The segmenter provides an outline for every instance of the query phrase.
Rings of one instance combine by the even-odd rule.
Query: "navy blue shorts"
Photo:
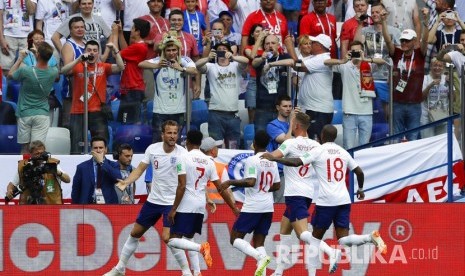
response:
[[[310,215],[309,214],[308,210],[312,202],[312,199],[306,197],[298,196],[286,196],[285,199],[286,208],[284,213],[283,215],[287,218],[288,218],[290,222],[294,222],[308,217]]]
[[[241,212],[239,216],[235,222],[233,226],[233,230],[240,233],[249,233],[254,232],[254,234],[258,234],[267,235],[272,221],[273,212],[261,213],[251,213]]]
[[[201,234],[202,226],[203,222],[204,214],[196,213],[185,213],[177,212],[174,219],[174,223],[171,227],[170,231],[171,233],[183,236],[190,236],[196,233]]]
[[[313,227],[321,229],[328,229],[331,225],[331,223],[334,223],[334,227],[338,228],[342,228],[349,229],[351,204],[345,204],[347,205],[331,206],[315,206],[312,216],[311,223]]]
[[[168,215],[173,205],[160,205],[151,203],[146,201],[140,211],[136,220],[137,223],[145,227],[145,228],[149,228],[155,224],[163,214],[163,226],[166,227],[172,226],[168,220]]]

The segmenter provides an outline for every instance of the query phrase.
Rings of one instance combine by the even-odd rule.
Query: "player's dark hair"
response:
[[[186,138],[189,143],[196,146],[200,146],[203,138],[203,134],[198,130],[191,130],[187,133],[187,137]]]
[[[255,134],[254,141],[254,145],[255,149],[266,149],[267,145],[269,144],[270,138],[268,134],[267,134],[265,130],[260,130]]]

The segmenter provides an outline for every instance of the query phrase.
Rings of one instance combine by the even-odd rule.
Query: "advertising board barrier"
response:
[[[8,275],[101,275],[110,270],[118,261],[118,257],[142,205],[123,205],[89,206],[75,205],[43,206],[0,206],[0,234],[4,237],[0,241],[0,274]],[[357,203],[352,206],[350,234],[367,234],[374,230],[379,230],[388,247],[387,255],[379,255],[371,243],[345,251],[336,275],[463,275],[465,268],[465,220],[465,204],[367,204]],[[197,242],[208,240],[212,247],[213,267],[207,270],[201,257],[202,275],[253,275],[256,267],[256,260],[246,256],[230,245],[229,234],[235,217],[226,205],[220,205],[215,214],[209,214],[203,226],[202,235],[194,237]],[[177,264],[161,238],[161,225],[159,221],[155,228],[151,228],[141,240],[136,254],[130,259],[126,275],[180,275]],[[279,223],[285,205],[276,204],[271,229],[265,243],[266,252],[273,258],[266,275],[271,274],[276,265],[275,261],[276,251],[279,241]],[[304,262],[306,251],[294,236],[294,241],[288,261],[287,275],[307,275]],[[336,246],[335,233],[331,226],[324,238],[329,245]],[[325,256],[322,267],[317,273],[327,275],[328,264]],[[250,240],[251,235],[247,235],[245,239]]]

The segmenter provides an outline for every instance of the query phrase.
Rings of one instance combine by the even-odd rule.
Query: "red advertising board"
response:
[[[4,237],[0,241],[0,273],[6,275],[101,275],[111,269],[117,262],[120,251],[127,237],[141,205],[127,206],[95,206],[66,205],[62,206],[2,206],[0,210],[0,234]],[[336,275],[342,275],[342,270],[356,275],[464,275],[465,267],[465,204],[354,204],[352,210],[351,234],[365,234],[378,229],[388,246],[388,254],[379,256],[372,244],[346,250]],[[215,214],[210,214],[204,225],[202,235],[195,239],[199,241],[208,240],[212,247],[213,267],[207,270],[202,260],[203,275],[252,275],[255,269],[256,261],[244,255],[229,244],[229,234],[234,218],[227,206],[220,206]],[[149,230],[141,241],[137,252],[129,262],[126,275],[181,275],[174,259],[159,235],[161,226],[157,224],[156,228]],[[307,275],[305,269],[305,249],[295,238],[295,243],[290,249],[288,275]],[[275,207],[275,215],[265,247],[269,255],[275,256],[279,238],[279,222],[285,206],[278,203]],[[330,229],[325,237],[326,242],[331,245],[336,245],[334,231]],[[317,274],[326,275],[328,266],[326,260]],[[267,275],[271,274],[276,265],[273,257]]]

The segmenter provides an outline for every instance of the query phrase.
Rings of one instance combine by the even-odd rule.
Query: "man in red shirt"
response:
[[[261,24],[266,30],[267,28],[270,34],[274,34],[278,37],[280,46],[285,46],[288,54],[295,60],[297,60],[297,56],[295,52],[293,40],[291,35],[289,34],[287,20],[283,14],[275,10],[276,0],[261,0],[260,4],[261,8],[253,12],[248,16],[243,26],[242,33],[241,49],[245,49],[249,35],[253,25],[257,24]]]
[[[389,54],[393,61],[393,120],[394,134],[409,130],[420,126],[421,111],[421,104],[423,100],[423,84],[425,68],[425,59],[428,42],[428,28],[424,27],[420,44],[418,42],[417,33],[411,29],[407,29],[402,32],[400,38],[401,48],[396,48],[388,31],[386,20],[387,15],[386,13],[381,16],[382,22],[382,29],[383,35],[386,45],[389,50]],[[406,135],[408,141],[416,140],[418,137],[418,132],[411,132]],[[424,24],[428,23],[429,12],[426,8],[422,10]]]
[[[81,154],[84,138],[84,134],[88,134],[83,129],[84,97],[84,85],[85,81],[84,76],[84,59],[87,64],[88,80],[87,93],[88,91],[88,127],[92,136],[102,136],[108,140],[109,135],[107,126],[108,122],[101,110],[101,105],[106,102],[106,91],[107,77],[111,74],[121,72],[124,68],[124,64],[119,51],[111,42],[106,46],[112,50],[116,60],[116,64],[103,63],[99,61],[100,56],[99,45],[97,41],[91,40],[86,43],[85,48],[85,53],[70,63],[62,67],[61,73],[68,74],[73,76],[73,88],[72,103],[70,119],[71,145],[71,153],[77,154]]]
[[[342,26],[340,37],[341,43],[340,48],[341,46],[341,58],[347,57],[346,56],[349,48],[349,44],[354,40],[355,35],[358,25],[358,20],[362,14],[367,14],[368,7],[367,0],[353,0],[353,8],[356,14],[355,16],[345,21]]]
[[[114,28],[119,30],[119,43],[122,50],[121,50],[120,54],[126,65],[121,78],[120,89],[121,95],[120,100],[121,100],[117,119],[124,124],[129,124],[140,123],[141,104],[144,98],[145,88],[142,69],[138,67],[138,64],[146,59],[148,47],[144,40],[150,32],[150,24],[148,21],[137,18],[133,20],[133,24],[130,35],[130,46],[127,45],[121,28]]]
[[[332,39],[331,54],[331,58],[337,58],[337,48],[336,39],[337,35],[336,26],[336,19],[334,15],[326,13],[327,3],[328,0],[313,0],[314,11],[304,16],[301,20],[299,29],[300,31],[300,35],[307,35],[316,37],[317,35],[322,34],[328,35]]]

